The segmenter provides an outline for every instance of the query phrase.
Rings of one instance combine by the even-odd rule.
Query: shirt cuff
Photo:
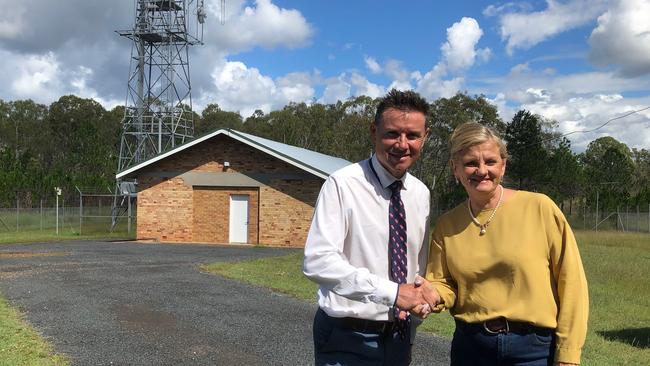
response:
[[[398,292],[399,286],[396,282],[391,281],[382,279],[380,283],[376,287],[376,292],[372,297],[371,301],[391,307],[396,303],[397,299]]]
[[[555,357],[555,362],[560,362],[576,364],[580,364],[581,352],[581,348],[572,348],[568,347],[556,346]]]

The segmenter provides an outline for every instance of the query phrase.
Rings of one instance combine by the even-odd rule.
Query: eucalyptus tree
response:
[[[227,128],[238,130],[242,129],[243,120],[240,114],[236,112],[225,111],[220,108],[218,104],[208,104],[202,112],[200,118],[195,118],[195,137],[201,136],[215,131],[220,129]]]
[[[607,136],[591,141],[582,157],[582,161],[585,167],[586,183],[584,188],[589,197],[588,199],[593,202],[598,195],[599,205],[608,209],[614,209],[620,205],[625,204],[631,195],[632,189],[631,183],[634,181],[635,165],[632,157],[632,153],[626,144],[620,142],[610,136]]]

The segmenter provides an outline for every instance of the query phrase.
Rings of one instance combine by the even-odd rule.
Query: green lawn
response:
[[[588,366],[595,365],[646,365],[650,363],[650,276],[647,271],[650,267],[650,234],[630,234],[610,232],[598,232],[578,231],[577,235],[590,289],[590,319],[587,340],[583,353],[583,364]],[[298,253],[293,255],[238,263],[218,263],[202,266],[203,270],[244,282],[271,288],[307,301],[315,302],[316,286],[305,278],[301,272],[302,253]],[[453,321],[447,313],[428,317],[420,329],[450,338],[453,331]]]
[[[46,242],[70,240],[97,239],[131,239],[135,237],[134,233],[129,234],[124,231],[109,233],[105,227],[103,230],[91,231],[87,231],[89,234],[79,234],[78,232],[68,229],[60,229],[58,236],[55,230],[50,229],[44,230],[35,229],[22,231],[0,231],[0,245],[5,244],[30,243],[37,242]]]
[[[68,365],[69,363],[64,356],[55,354],[50,346],[41,338],[39,334],[26,323],[19,312],[9,306],[5,300],[0,297],[0,366],[39,365]]]

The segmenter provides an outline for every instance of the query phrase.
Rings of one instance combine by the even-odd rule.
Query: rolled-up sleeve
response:
[[[303,269],[305,276],[327,290],[349,299],[366,303],[370,302],[390,306],[394,304],[396,299],[398,284],[370,273],[369,269],[354,267],[346,258],[343,251],[348,227],[346,212],[337,182],[333,177],[329,177],[323,185],[316,204],[314,215],[305,246]]]

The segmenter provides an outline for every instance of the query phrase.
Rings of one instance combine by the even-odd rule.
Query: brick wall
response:
[[[242,188],[202,187],[195,187],[194,192],[194,200],[193,241],[197,242],[220,243],[229,243],[229,229],[230,219],[229,214],[230,196],[233,194],[244,195],[249,195],[248,222],[248,243],[258,244],[258,206],[259,198],[258,189]]]
[[[249,243],[300,247],[304,245],[313,213],[313,208],[323,180],[310,174],[303,179],[293,179],[305,172],[276,158],[226,136],[221,135],[173,155],[138,172],[138,220],[137,237],[141,239],[150,238],[170,242],[196,242],[227,243],[229,238],[229,198],[231,194],[249,194]],[[180,175],[188,171],[213,173],[270,174],[275,178],[258,187],[193,187],[184,182]],[[225,160],[231,164],[229,168],[224,167]],[[282,179],[283,175],[295,177],[291,179]],[[173,175],[167,179],[156,176]]]
[[[279,180],[273,182],[271,186],[263,187],[260,191],[260,242],[274,245],[287,246],[304,246],[313,214],[316,199],[323,181]]]
[[[137,205],[137,239],[155,239],[167,242],[187,242],[192,240],[192,228],[186,224],[193,221],[192,201],[193,197],[192,187],[187,186],[182,179],[178,178],[167,179],[144,177],[139,180],[139,189]]]

